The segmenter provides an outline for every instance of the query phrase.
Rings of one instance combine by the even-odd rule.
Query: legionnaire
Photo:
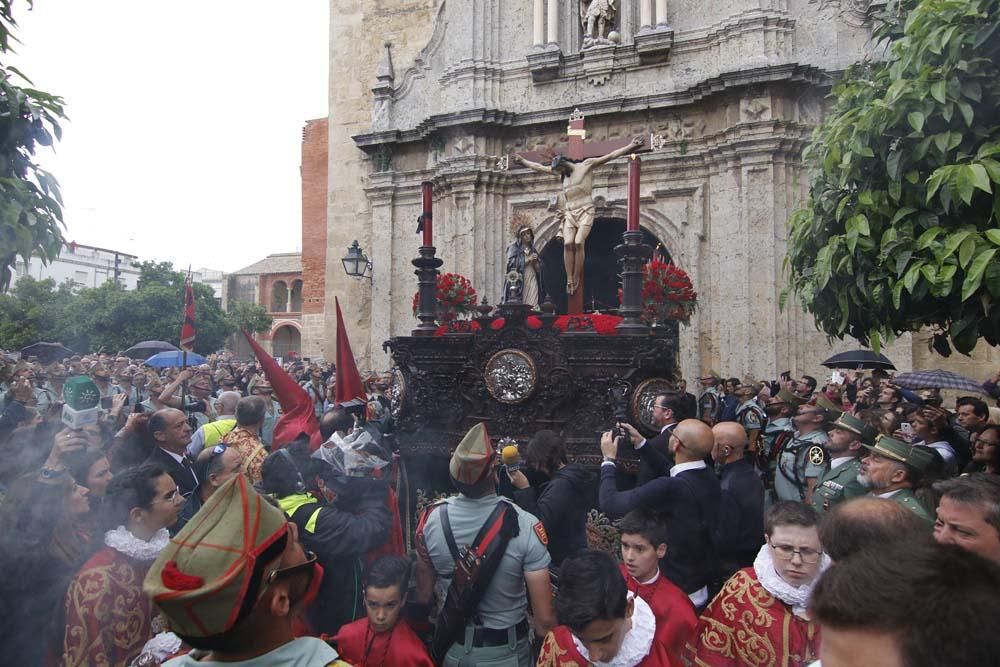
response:
[[[835,420],[839,418],[843,413],[842,405],[837,404],[826,395],[821,393],[816,398],[815,405],[825,410],[830,418]]]
[[[825,431],[828,420],[828,415],[825,408],[805,404],[799,406],[797,414],[792,420],[796,429],[791,438],[786,439],[777,456],[777,469],[774,482],[775,494],[779,500],[786,500],[810,502],[817,479],[825,472],[827,460],[825,445],[828,439]]]
[[[699,378],[703,388],[703,391],[698,400],[698,418],[710,426],[714,425],[718,421],[721,414],[722,406],[722,393],[718,387],[719,379],[713,375],[710,375]]]
[[[735,394],[740,402],[736,410],[736,419],[743,427],[747,435],[748,449],[752,454],[760,449],[760,441],[767,423],[767,416],[764,410],[758,402],[756,397],[761,389],[760,384],[753,382],[744,382],[736,388]]]
[[[438,619],[438,632],[445,620],[456,627],[450,648],[435,657],[447,666],[486,664],[502,667],[526,667],[532,664],[528,639],[527,605],[530,598],[537,636],[544,636],[555,624],[548,566],[550,562],[544,526],[537,518],[496,495],[497,465],[484,424],[477,424],[466,435],[456,449],[449,463],[450,477],[459,494],[429,507],[420,517],[416,534],[417,554],[417,604],[429,604],[438,577],[448,582],[448,598]],[[499,532],[509,534],[504,548],[492,559],[494,545],[499,548],[483,528],[488,525],[503,525]],[[464,598],[470,595],[479,597],[472,614],[445,614],[458,608],[453,597]],[[481,558],[469,560],[469,547]],[[513,530],[507,531],[507,519],[513,520]]]
[[[863,452],[862,444],[873,445],[878,432],[858,417],[848,414],[842,414],[833,424],[828,434],[827,451],[831,459],[829,467],[823,475],[818,479],[812,500],[813,507],[819,512],[824,513],[843,500],[867,494],[867,489],[858,483],[857,476],[861,468],[860,456]]]
[[[932,515],[916,498],[912,490],[919,485],[922,476],[935,459],[933,451],[925,447],[915,446],[880,434],[871,445],[861,443],[869,452],[862,459],[861,471],[857,478],[858,482],[869,490],[870,495],[890,499],[902,505],[928,522],[935,521]]]
[[[794,426],[792,422],[792,417],[800,406],[806,401],[786,389],[782,389],[765,405],[765,412],[768,420],[763,432],[763,454],[774,457],[786,438],[791,436],[794,431]]]

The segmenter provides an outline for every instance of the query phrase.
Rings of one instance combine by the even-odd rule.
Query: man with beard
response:
[[[873,445],[878,431],[860,418],[844,413],[832,426],[828,434],[827,451],[831,459],[829,468],[818,479],[812,502],[814,509],[821,513],[827,512],[835,505],[849,498],[865,495],[868,490],[857,482],[857,477],[861,467],[862,444]]]
[[[913,489],[919,484],[921,476],[934,461],[934,455],[930,449],[915,446],[881,435],[875,439],[874,445],[862,444],[869,452],[862,459],[861,470],[857,477],[857,481],[868,490],[870,495],[890,499],[902,505],[928,522],[935,520],[924,506],[914,496]]]
[[[789,500],[810,503],[817,479],[825,472],[826,460],[825,446],[828,439],[825,431],[828,420],[828,412],[821,407],[805,404],[799,406],[796,416],[791,420],[796,429],[791,438],[786,440],[782,448],[777,454],[777,469],[775,477],[775,492],[779,500]]]

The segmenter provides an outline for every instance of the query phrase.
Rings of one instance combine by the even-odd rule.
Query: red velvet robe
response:
[[[123,667],[138,654],[152,635],[151,625],[153,610],[151,599],[142,591],[142,584],[151,563],[137,561],[107,546],[94,554],[81,568],[69,585],[66,600],[66,624],[63,663],[66,667],[117,666]]]
[[[820,640],[819,624],[794,615],[790,607],[773,596],[760,584],[752,566],[741,570],[731,577],[702,614],[695,641],[689,648],[695,665],[702,667],[756,666],[779,667],[795,667],[807,665],[818,659]]]
[[[571,631],[565,626],[559,626],[546,635],[536,667],[587,667],[592,664],[581,655],[576,648]],[[658,627],[649,653],[636,667],[683,667],[680,659],[673,656],[666,643],[661,629]]]
[[[434,663],[429,656],[424,645],[404,620],[400,620],[390,633],[375,634],[370,630],[368,618],[363,618],[341,627],[333,639],[341,658],[355,667],[389,667],[406,665],[408,667],[434,667]]]
[[[687,644],[693,640],[698,624],[698,617],[690,598],[678,587],[661,574],[653,583],[646,585],[640,583],[628,573],[627,569],[623,563],[620,568],[629,591],[635,593],[649,605],[656,619],[657,635],[662,636],[667,647],[675,658],[680,659],[685,653]]]

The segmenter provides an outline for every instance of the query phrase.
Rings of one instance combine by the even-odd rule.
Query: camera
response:
[[[627,421],[626,417],[618,414],[615,418],[615,425],[612,429],[612,434],[614,439],[622,438],[626,442],[628,441],[629,437],[627,432],[622,425],[622,423]]]
[[[206,407],[203,401],[192,400],[184,403],[182,410],[187,413],[199,412],[204,413],[206,412]]]

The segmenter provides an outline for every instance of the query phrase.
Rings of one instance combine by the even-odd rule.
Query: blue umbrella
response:
[[[144,363],[148,366],[155,368],[181,367],[183,363],[183,352],[179,350],[173,351],[166,351],[158,353],[148,358]],[[187,352],[187,366],[204,364],[207,361],[205,357],[192,352]]]

